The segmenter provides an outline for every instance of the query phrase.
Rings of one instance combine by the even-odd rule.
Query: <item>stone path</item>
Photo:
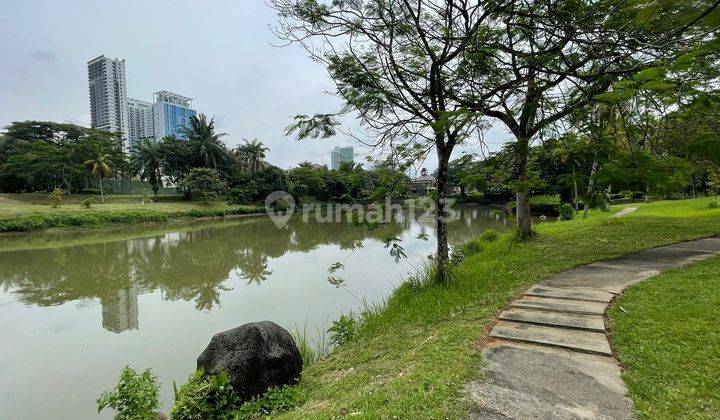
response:
[[[624,208],[613,215],[613,217],[617,218],[618,217],[622,217],[631,213],[632,213],[637,210],[637,207],[626,207],[628,208]]]
[[[471,418],[494,419],[514,418],[519,419],[540,418],[551,419],[634,419],[633,407],[607,339],[604,314],[612,299],[626,287],[666,270],[697,262],[720,254],[720,238],[709,238],[650,249],[618,258],[586,265],[561,273],[529,288],[522,297],[512,302],[500,315],[482,355],[485,366],[485,380],[468,384],[467,389],[473,403]]]

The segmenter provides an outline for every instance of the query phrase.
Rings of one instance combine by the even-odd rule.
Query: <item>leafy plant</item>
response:
[[[559,215],[559,219],[562,220],[572,220],[574,216],[575,212],[575,210],[571,204],[569,203],[562,203],[557,206],[557,210]]]
[[[496,230],[492,229],[487,229],[482,232],[482,233],[479,238],[484,241],[488,242],[492,242],[499,238],[499,234]]]
[[[63,200],[64,192],[63,190],[59,188],[55,188],[48,196],[51,200],[53,204],[52,205],[53,208],[57,208],[61,206]]]
[[[454,265],[458,265],[462,263],[466,258],[470,256],[479,253],[482,249],[482,245],[475,239],[457,245],[452,248],[451,257],[451,261]]]
[[[98,413],[108,407],[113,408],[116,412],[115,418],[119,420],[136,420],[155,419],[158,415],[154,412],[159,406],[159,387],[156,376],[148,369],[139,374],[129,367],[126,366],[121,372],[118,383],[114,389],[110,391],[103,392],[97,400],[98,408]]]
[[[190,376],[187,383],[178,388],[174,385],[174,403],[169,413],[171,419],[196,419],[200,420],[209,419],[225,420],[233,418],[232,411],[239,406],[240,400],[234,392],[227,373],[222,371],[215,375],[204,375],[202,368]]]
[[[331,327],[327,331],[330,335],[330,340],[332,344],[341,345],[349,341],[356,335],[358,324],[357,320],[351,313],[348,315],[341,315],[339,319],[334,321]]]
[[[90,209],[92,204],[95,201],[91,198],[85,198],[81,204],[81,207],[86,209]]]

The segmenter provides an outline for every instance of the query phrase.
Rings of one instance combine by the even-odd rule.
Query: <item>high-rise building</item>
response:
[[[131,144],[141,139],[148,138],[155,138],[154,116],[153,103],[132,98],[128,98],[127,103],[129,130],[129,139]]]
[[[125,60],[107,58],[102,55],[87,63],[91,117],[91,123],[92,127],[114,132],[120,132],[124,140],[129,139],[128,126],[127,99],[125,69]]]
[[[153,106],[154,114],[154,123],[155,127],[154,132],[156,140],[160,140],[167,136],[174,136],[180,139],[187,139],[186,135],[182,132],[182,128],[189,126],[191,116],[195,116],[196,112],[192,107],[192,98],[190,98],[167,91],[162,91],[154,93],[154,102]]]
[[[332,150],[331,155],[331,170],[338,170],[341,162],[347,162],[351,163],[354,162],[354,150],[352,146],[345,147],[336,147]]]

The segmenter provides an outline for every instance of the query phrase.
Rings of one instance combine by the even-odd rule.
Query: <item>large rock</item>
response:
[[[273,322],[264,321],[251,323],[214,335],[207,347],[197,359],[197,369],[203,368],[205,373],[216,374],[223,368],[228,374],[233,388],[242,400],[246,401],[262,394],[271,387],[280,387],[287,384],[294,385],[299,381],[302,369],[302,359],[299,351],[289,332]]]

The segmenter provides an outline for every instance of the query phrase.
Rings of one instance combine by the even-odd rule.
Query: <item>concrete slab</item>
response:
[[[606,303],[551,298],[531,296],[523,296],[523,297],[511,303],[512,307],[532,308],[534,309],[558,312],[578,314],[599,315],[603,315],[607,305]]]
[[[540,347],[518,343],[503,343],[483,350],[482,357],[487,368],[484,381],[472,383],[465,389],[475,405],[470,418],[485,419],[575,419],[582,418],[605,419],[632,419],[632,403],[626,396],[626,388],[620,376],[620,370],[611,358],[584,354],[560,349]]]
[[[490,333],[490,337],[518,341],[546,346],[558,347],[586,353],[607,356],[612,356],[612,353],[604,333],[574,330],[536,325],[509,322],[500,320],[495,326]]]
[[[661,271],[679,267],[709,258],[713,255],[703,251],[688,249],[682,249],[673,245],[664,247],[650,249],[607,261],[603,264],[610,266],[637,267],[641,267]]]
[[[617,218],[625,216],[636,211],[638,207],[628,207],[622,209],[613,215],[612,217]]]
[[[590,264],[560,273],[545,281],[542,284],[560,287],[583,287],[606,291],[614,294],[618,294],[628,286],[658,274],[661,271],[642,267],[626,266],[614,264],[611,265],[604,262]]]
[[[560,327],[604,333],[605,331],[604,318],[599,315],[592,315],[572,314],[517,308],[509,308],[501,313],[499,317],[502,320],[516,322],[521,322],[539,325]]]
[[[607,303],[611,301],[615,295],[611,293],[596,289],[583,287],[558,287],[540,284],[536,284],[529,289],[524,295],[529,296],[548,297],[552,298],[578,300],[583,300]]]

